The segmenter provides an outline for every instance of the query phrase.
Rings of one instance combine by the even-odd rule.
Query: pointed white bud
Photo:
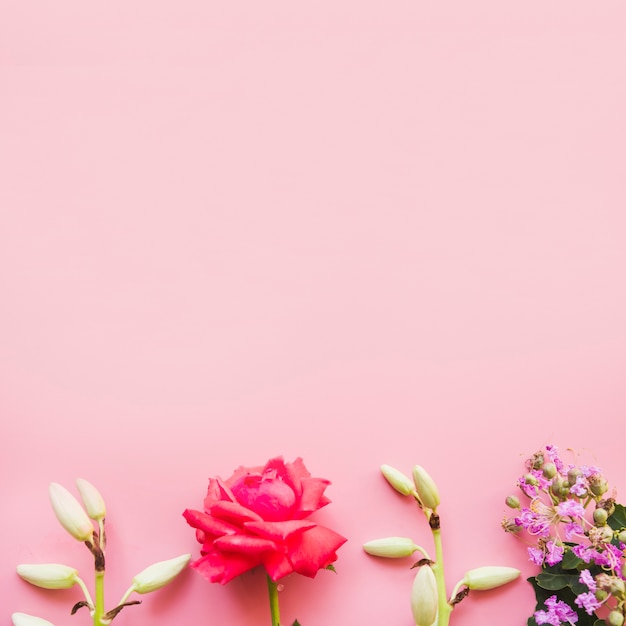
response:
[[[439,492],[433,480],[423,467],[415,465],[413,469],[413,478],[415,483],[415,487],[419,498],[424,508],[435,511],[440,503]]]
[[[183,554],[175,558],[155,563],[151,565],[138,574],[133,579],[133,587],[136,592],[140,594],[148,593],[158,589],[168,584],[186,567],[190,560],[192,554]]]
[[[394,489],[403,495],[412,495],[415,491],[415,486],[410,478],[398,470],[388,465],[383,464],[380,468],[382,473],[385,478]]]
[[[370,541],[363,545],[365,552],[371,555],[376,556],[390,558],[400,558],[409,556],[419,549],[414,543],[412,539],[403,537],[389,537]]]
[[[469,570],[465,574],[461,584],[466,586],[472,590],[487,590],[495,588],[508,583],[519,577],[521,572],[515,568],[500,566],[485,566]]]
[[[64,487],[57,483],[51,483],[49,487],[50,498],[53,509],[57,518],[63,527],[74,537],[80,541],[87,541],[92,539],[94,530],[92,522],[76,498]]]
[[[52,623],[44,619],[19,612],[16,612],[11,615],[12,622],[14,626],[54,626]]]
[[[42,588],[51,589],[64,589],[72,587],[77,581],[78,572],[75,568],[60,564],[19,564],[16,569],[17,573],[21,578],[34,585]]]
[[[428,565],[423,565],[418,571],[413,583],[411,593],[411,608],[416,626],[432,626],[436,623],[438,614],[438,593],[436,579],[431,567]]]
[[[80,478],[76,480],[76,484],[79,491],[82,502],[88,514],[91,519],[99,521],[105,518],[106,514],[106,509],[104,501],[98,490],[90,483],[84,479]]]

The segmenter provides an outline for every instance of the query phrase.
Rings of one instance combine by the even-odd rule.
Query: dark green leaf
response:
[[[626,527],[626,507],[620,504],[615,504],[615,510],[613,514],[609,517],[607,521],[610,527],[614,530],[620,530]]]
[[[584,561],[575,555],[571,550],[567,550],[564,554],[560,565],[562,569],[568,570],[577,569],[579,566],[584,564]]]
[[[292,626],[301,626],[298,620],[297,619],[293,622]]]
[[[572,583],[577,582],[578,576],[574,575],[560,574],[556,574],[543,571],[536,578],[537,585],[544,589],[553,591],[560,590],[572,585]]]

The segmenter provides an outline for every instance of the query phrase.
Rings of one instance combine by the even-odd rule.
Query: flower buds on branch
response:
[[[65,530],[77,540],[84,542],[94,556],[94,571],[95,599],[94,603],[85,584],[78,575],[78,571],[71,567],[59,564],[22,564],[17,566],[17,574],[24,580],[35,586],[50,589],[68,589],[77,584],[81,589],[85,599],[76,603],[70,613],[74,614],[80,607],[87,607],[92,618],[94,626],[107,626],[123,607],[140,602],[125,602],[126,598],[133,592],[144,594],[158,589],[168,584],[188,565],[191,555],[187,554],[171,559],[153,564],[135,576],[131,586],[124,598],[115,608],[107,612],[104,607],[105,543],[104,527],[106,512],[104,500],[98,490],[91,483],[79,478],[76,482],[82,504],[64,487],[57,483],[50,483],[49,490],[51,505],[58,520]],[[47,620],[22,613],[13,613],[12,618],[14,626],[52,626]],[[99,529],[95,530],[93,520],[97,523]]]
[[[393,536],[367,542],[363,546],[364,551],[373,556],[389,558],[401,558],[409,556],[418,550],[426,557],[412,567],[420,567],[411,588],[411,608],[416,626],[448,626],[451,612],[468,593],[470,589],[485,590],[503,585],[519,577],[521,571],[507,567],[481,567],[469,570],[455,588],[448,602],[446,591],[440,523],[439,515],[437,509],[440,503],[439,491],[433,479],[421,465],[414,465],[412,472],[413,482],[399,471],[388,465],[381,465],[381,473],[394,489],[404,495],[413,495],[428,521],[433,539],[435,551],[435,561],[430,560],[425,550],[413,542],[410,538]],[[517,504],[512,500],[511,505]]]

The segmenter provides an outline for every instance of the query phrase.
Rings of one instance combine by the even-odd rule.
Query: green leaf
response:
[[[584,565],[586,563],[574,554],[571,550],[566,550],[564,554],[560,565],[562,569],[568,570],[577,569],[580,565]]]
[[[615,504],[615,510],[613,514],[608,518],[607,522],[613,530],[620,530],[626,527],[626,507],[620,504]]]
[[[297,619],[293,622],[292,626],[301,626],[298,620]]]
[[[337,573],[335,568],[333,564],[330,564],[325,567],[326,570],[329,570],[335,573]]]
[[[541,572],[537,577],[537,585],[544,589],[554,591],[563,589],[570,586],[577,581],[578,577],[574,575],[558,574],[547,572]]]

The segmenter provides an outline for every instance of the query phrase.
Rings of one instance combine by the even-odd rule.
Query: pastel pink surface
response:
[[[303,457],[313,475],[330,479],[330,504],[311,517],[347,537],[333,573],[287,578],[280,598],[285,624],[411,624],[409,562],[381,562],[363,554],[361,543],[384,535],[407,535],[427,544],[428,532],[411,506],[386,486],[377,469],[384,462],[407,472],[418,462],[429,470],[441,492],[446,571],[451,586],[472,566],[503,563],[533,573],[522,546],[499,530],[505,502],[527,454],[548,442],[573,448],[603,467],[619,493],[626,493],[626,467],[621,450],[625,406],[626,124],[624,4],[620,2],[411,2],[219,3],[210,1],[85,3],[2,0],[0,23],[0,373],[2,528],[0,539],[3,624],[14,610],[35,613],[59,625],[89,619],[68,614],[78,592],[34,590],[14,574],[18,562],[66,562],[88,573],[90,555],[58,526],[48,503],[47,483],[86,478],[100,488],[109,509],[108,600],[114,604],[136,572],[155,561],[198,549],[182,511],[201,507],[209,476],[229,476],[238,465],[262,465],[272,456]],[[115,626],[180,623],[269,624],[265,580],[257,571],[221,587],[188,570],[178,581],[118,615]],[[508,587],[469,597],[452,616],[455,624],[524,624],[533,606],[531,588],[522,580]]]

